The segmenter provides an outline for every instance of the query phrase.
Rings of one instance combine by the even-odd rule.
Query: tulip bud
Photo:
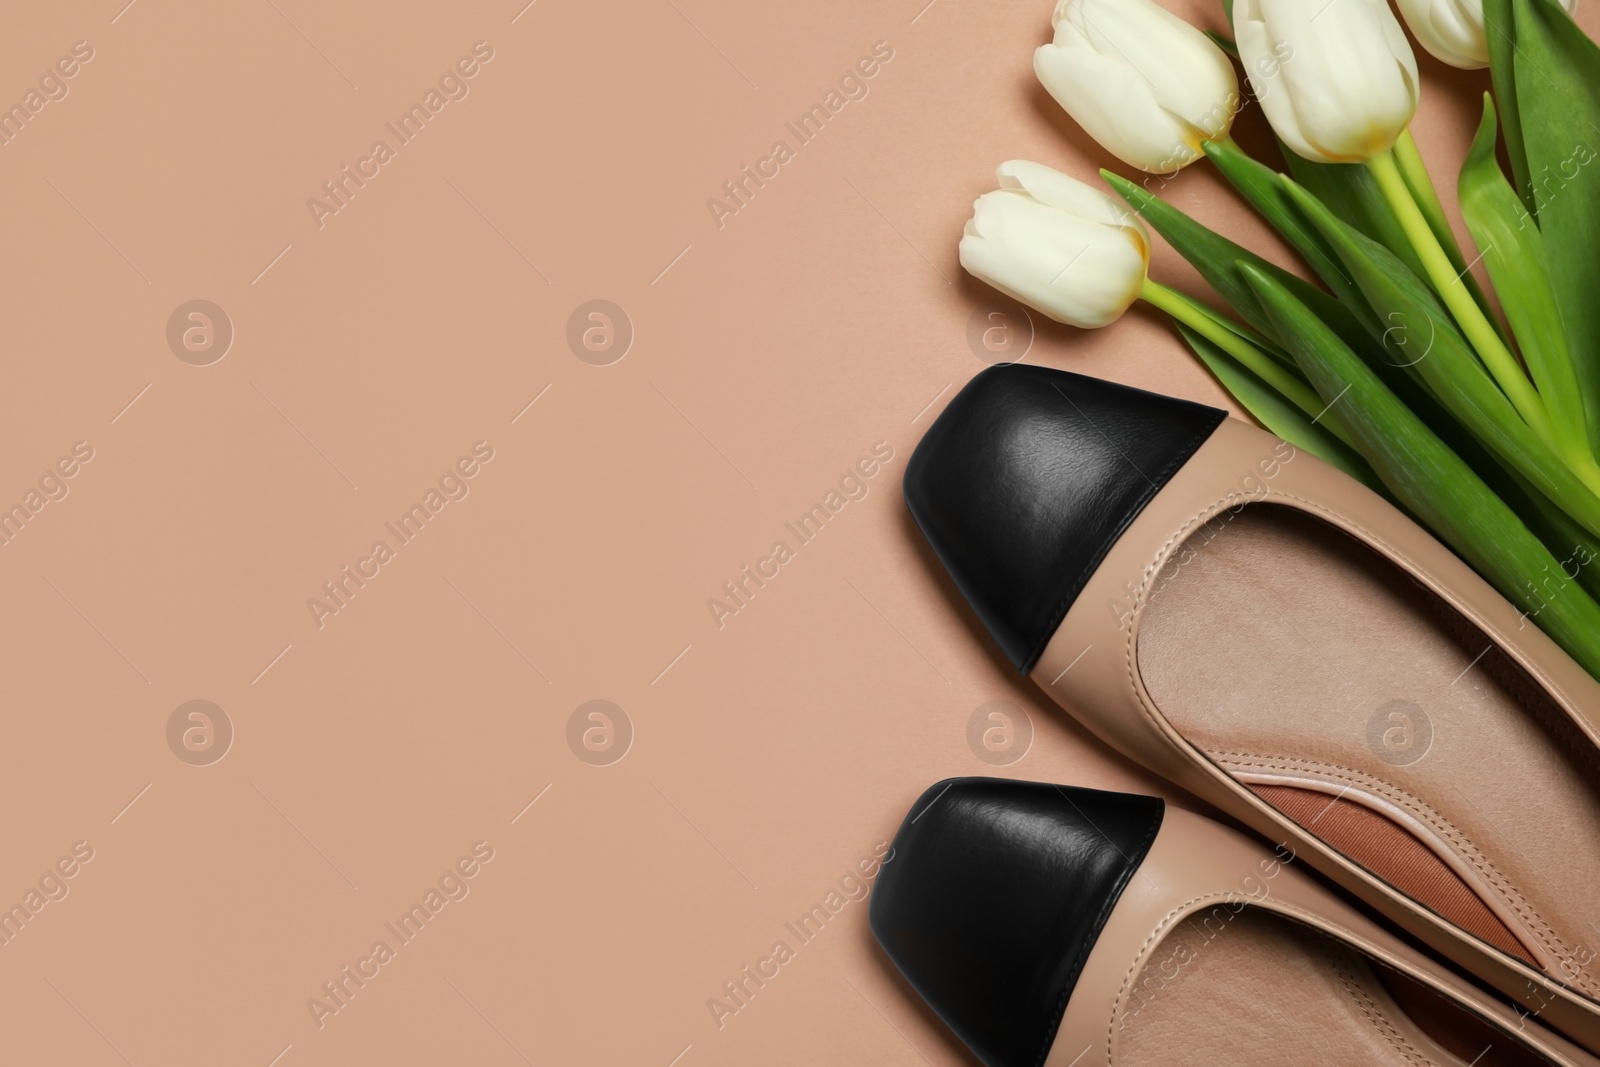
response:
[[[1464,69],[1476,69],[1488,66],[1489,60],[1484,19],[1481,0],[1398,0],[1398,5],[1413,34],[1428,52],[1449,65]],[[1577,0],[1560,0],[1569,14],[1575,9]]]
[[[960,243],[960,261],[967,271],[997,289],[1056,320],[1085,328],[1098,328],[1117,320],[1141,293],[1149,264],[1150,240],[1142,224],[1117,200],[1068,176],[1037,163],[1013,159],[996,170],[1000,189],[978,197]]]
[[[1034,56],[1035,73],[1048,92],[1093,138],[1124,162],[1149,172],[1172,173],[1202,156],[1201,142],[1227,135],[1240,102],[1237,79],[1228,57],[1200,31],[1150,0],[1060,0],[1054,11],[1055,41],[1037,49]]]
[[[1386,0],[1237,0],[1233,14],[1239,52],[1254,92],[1275,132],[1289,148],[1306,159],[1328,163],[1358,163],[1387,151],[1411,121],[1418,101],[1419,81],[1414,54]]]

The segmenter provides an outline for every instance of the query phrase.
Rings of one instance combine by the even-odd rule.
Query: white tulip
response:
[[[1239,51],[1252,87],[1272,127],[1287,146],[1304,158],[1327,163],[1361,163],[1390,149],[1413,118],[1420,84],[1414,54],[1386,0],[1236,0],[1233,13]]]
[[[1201,157],[1201,142],[1226,136],[1240,102],[1237,79],[1228,56],[1200,31],[1150,0],[1060,0],[1054,11],[1055,41],[1036,49],[1034,72],[1049,93],[1094,139],[1123,161],[1148,172],[1171,173]]]
[[[1481,0],[1398,0],[1398,4],[1408,26],[1426,50],[1445,63],[1463,69],[1476,69],[1488,66],[1489,58]],[[1575,9],[1577,0],[1560,0],[1569,14]]]
[[[958,249],[962,266],[979,279],[1056,320],[1084,328],[1097,328],[1117,320],[1141,293],[1148,269],[1150,242],[1147,231],[1127,207],[1106,194],[1041,164],[1016,159],[1002,164],[996,171],[1000,189],[978,197]]]

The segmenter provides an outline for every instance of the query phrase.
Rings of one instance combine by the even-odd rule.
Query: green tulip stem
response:
[[[1433,225],[1447,229],[1445,211],[1409,127],[1399,135],[1394,146],[1394,153],[1397,165],[1424,213]]]
[[[1395,161],[1407,187],[1458,276],[1462,279],[1481,309],[1488,315],[1489,304],[1475,276],[1471,274],[1463,254],[1457,242],[1443,205],[1409,128],[1400,133],[1393,150]]]
[[[1540,397],[1513,355],[1461,280],[1464,272],[1458,272],[1424,217],[1401,172],[1392,149],[1373,157],[1366,164],[1387,202],[1394,211],[1407,238],[1415,250],[1432,283],[1491,374],[1525,422],[1554,449],[1557,445],[1553,427]]]
[[[1209,311],[1190,298],[1147,277],[1140,295],[1143,299],[1212,342],[1314,419],[1321,418],[1327,407],[1308,384],[1293,375],[1287,368],[1251,342],[1218,322]]]

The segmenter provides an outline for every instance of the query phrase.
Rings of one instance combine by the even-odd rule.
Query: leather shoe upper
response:
[[[1164,803],[1160,798],[1000,779],[964,778],[936,784],[921,797],[900,829],[870,897],[869,924],[880,945],[917,992],[988,1067],[1036,1067],[1043,1062],[1085,960],[1124,887],[1145,856],[1163,819]]]
[[[964,595],[1010,660],[1023,672],[1030,670],[1081,588],[1130,522],[1227,415],[1221,410],[1080,375],[1029,365],[990,367],[971,380],[932,425],[907,464],[903,494],[918,525]]]

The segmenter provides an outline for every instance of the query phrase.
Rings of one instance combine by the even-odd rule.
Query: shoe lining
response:
[[[1365,806],[1343,798],[1307,789],[1259,784],[1249,787],[1275,808],[1300,825],[1313,829],[1318,837],[1414,899],[1426,900],[1431,910],[1475,936],[1528,963],[1537,964],[1526,948],[1473,890],[1431,850],[1391,820]]]

